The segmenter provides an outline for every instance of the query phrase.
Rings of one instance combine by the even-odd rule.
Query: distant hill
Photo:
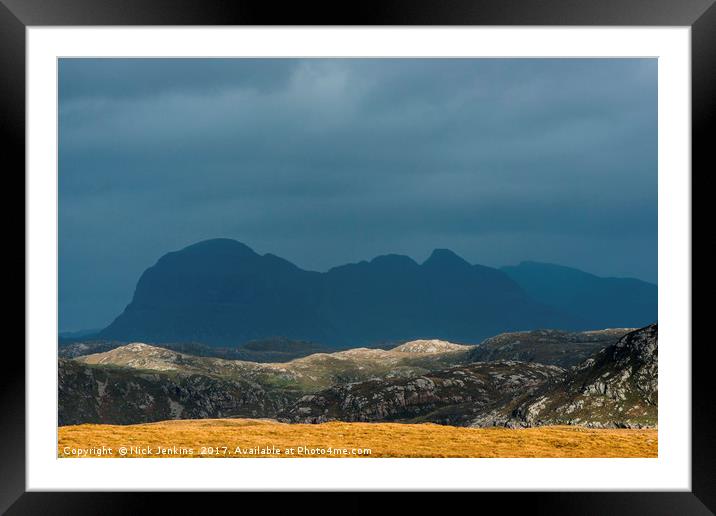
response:
[[[294,341],[281,337],[251,341],[239,347],[225,347],[211,346],[194,342],[166,342],[159,344],[160,347],[177,352],[200,357],[208,357],[256,362],[286,362],[315,353],[326,353],[334,350],[315,343],[300,341]],[[126,341],[98,340],[64,341],[60,340],[58,350],[58,356],[62,358],[72,358],[105,352],[121,347],[130,343]]]
[[[658,290],[656,285],[631,278],[618,278],[600,277],[572,268],[551,264],[526,261],[516,266],[501,267],[502,271],[519,285],[529,295],[536,300],[571,316],[579,321],[579,327],[583,329],[637,327],[641,327],[657,322],[658,310]]]
[[[463,351],[472,349],[472,346],[467,346],[436,339],[432,339],[428,340],[416,340],[405,343],[391,349],[394,351],[409,353],[436,353],[450,351]]]
[[[311,342],[290,340],[284,337],[276,337],[274,338],[268,338],[251,341],[244,344],[240,349],[258,352],[291,353],[307,353],[326,352],[327,348]]]
[[[524,332],[504,333],[487,339],[474,348],[470,353],[470,361],[488,361],[509,360],[556,365],[563,367],[570,367],[581,362],[596,352],[616,342],[633,329],[608,329],[582,332],[569,332],[557,330],[535,330]]]
[[[59,339],[68,341],[71,340],[77,340],[85,338],[89,338],[97,334],[101,329],[84,329],[86,330],[68,331],[64,331],[59,332]]]
[[[76,357],[75,362],[89,365],[128,368],[140,371],[150,371],[186,375],[219,376],[223,378],[247,380],[256,385],[263,385],[268,389],[275,389],[309,392],[339,383],[348,383],[373,378],[409,376],[465,362],[472,347],[451,345],[456,347],[443,350],[417,352],[359,348],[330,353],[316,353],[286,362],[270,363],[199,356],[142,343],[131,343],[107,351]]]
[[[73,358],[89,354],[105,352],[121,346],[126,343],[115,341],[96,341],[92,340],[80,341],[64,341],[60,340],[58,348],[58,358]]]
[[[95,340],[97,335],[102,329],[95,329],[93,330],[87,330],[71,331],[59,332],[58,337],[58,342],[59,346],[67,346],[76,343],[83,343]]]
[[[96,337],[107,340],[162,342],[197,342],[217,346],[238,346],[249,341],[277,336],[314,342],[337,348],[367,346],[428,338],[473,343],[500,332],[532,329],[537,327],[572,328],[580,325],[579,319],[535,300],[504,272],[493,268],[470,264],[449,250],[437,249],[422,265],[401,255],[386,255],[367,261],[337,267],[325,273],[306,271],[272,254],[259,255],[242,243],[227,238],[204,241],[165,255],[140,277],[132,300],[121,315]]]

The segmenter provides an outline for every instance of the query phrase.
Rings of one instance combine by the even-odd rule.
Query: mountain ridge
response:
[[[656,321],[658,309],[658,289],[657,285],[633,278],[609,277],[600,277],[572,267],[533,261],[524,261],[515,266],[506,266],[499,268],[523,288],[526,293],[538,301],[579,319],[588,328],[643,327]]]
[[[589,319],[551,303],[531,285],[529,291],[509,275],[515,271],[471,264],[450,250],[436,248],[422,264],[400,254],[381,255],[369,260],[335,267],[325,272],[307,271],[271,253],[259,254],[243,243],[229,239],[213,239],[200,242],[164,255],[140,276],[132,300],[122,313],[95,337],[102,340],[165,342],[195,342],[215,346],[238,346],[249,341],[278,336],[289,339],[315,342],[335,349],[382,345],[422,338],[474,343],[501,332],[527,330],[538,327],[580,330],[616,325],[602,324],[598,317]]]

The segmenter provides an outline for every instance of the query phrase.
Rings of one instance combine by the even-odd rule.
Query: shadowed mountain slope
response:
[[[242,243],[227,238],[205,241],[166,255],[141,275],[131,302],[120,316],[99,334],[98,339],[155,342],[198,342],[214,345],[239,345],[248,341],[275,336],[315,342],[341,348],[389,343],[424,338],[474,343],[496,333],[542,327],[572,328],[579,323],[575,319],[534,300],[503,272],[493,268],[470,264],[449,250],[436,250],[422,265],[405,256],[393,255],[379,256],[371,261],[345,265],[323,273],[306,271],[272,254],[259,255]]]
[[[516,266],[501,267],[501,270],[522,287],[526,293],[536,300],[570,315],[578,320],[582,329],[606,328],[641,327],[657,322],[658,314],[658,290],[656,285],[631,278],[608,278],[600,277],[572,268],[551,264],[525,261]]]

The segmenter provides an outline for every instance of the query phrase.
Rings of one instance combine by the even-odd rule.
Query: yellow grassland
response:
[[[121,457],[345,457],[504,457],[658,457],[657,429],[592,429],[580,427],[557,426],[522,429],[491,428],[479,429],[426,424],[364,423],[284,424],[269,420],[235,419],[208,419],[204,420],[176,420],[134,425],[99,425],[91,424],[59,427],[58,457]]]

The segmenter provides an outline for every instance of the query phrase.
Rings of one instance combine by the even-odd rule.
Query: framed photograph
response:
[[[149,492],[353,491],[459,491],[510,497],[510,503],[561,514],[710,514],[716,504],[707,346],[692,337],[692,169],[713,170],[707,127],[714,119],[716,9],[710,0],[679,3],[607,2],[598,7],[564,2],[382,3],[348,17],[316,6],[273,10],[248,2],[221,4],[0,0],[3,151],[25,175],[25,347],[6,345],[8,362],[3,389],[1,509],[9,514],[81,514],[142,512]]]

